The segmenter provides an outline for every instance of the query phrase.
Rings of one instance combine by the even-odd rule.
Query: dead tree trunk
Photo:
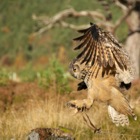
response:
[[[119,0],[119,2],[125,6],[126,6],[126,9],[133,6],[133,10],[130,14],[126,19],[126,22],[128,26],[130,33],[128,34],[128,38],[126,40],[125,46],[127,51],[130,53],[130,57],[132,60],[133,64],[135,68],[135,75],[136,77],[134,78],[140,78],[140,1],[138,0],[132,0],[134,1],[129,0]],[[125,3],[123,2],[125,1]]]
[[[126,48],[128,51],[129,53],[130,51],[130,56],[134,65],[136,71],[135,75],[136,73],[136,78],[139,78],[140,76],[140,32],[137,32],[140,25],[140,17],[139,13],[138,13],[134,11],[135,12],[132,12],[130,16],[127,18],[127,22],[129,26],[129,28],[131,31],[131,35],[129,35],[126,41]]]

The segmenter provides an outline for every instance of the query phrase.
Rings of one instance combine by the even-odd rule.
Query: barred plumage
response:
[[[129,125],[129,120],[128,116],[127,116],[123,114],[119,114],[113,107],[109,106],[108,107],[108,111],[109,115],[112,120],[112,122],[116,124],[116,126],[122,125],[121,126]]]
[[[109,113],[112,120],[116,125],[120,125],[124,126],[129,124],[128,115],[132,116],[136,116],[135,115],[127,100],[121,90],[122,87],[127,87],[126,89],[130,88],[131,82],[132,81],[134,72],[128,55],[123,48],[113,36],[112,34],[101,29],[96,25],[91,23],[91,27],[80,31],[78,32],[83,33],[83,35],[74,39],[74,40],[79,41],[80,41],[80,43],[76,48],[75,46],[75,50],[82,50],[79,54],[71,63],[69,69],[70,69],[70,73],[76,78],[80,80],[83,80],[86,85],[88,89],[88,95],[87,99],[81,100],[74,100],[69,102],[68,105],[77,108],[77,112],[80,108],[90,108],[95,100],[105,102],[109,105],[108,108]],[[80,86],[79,89],[83,89]],[[84,88],[85,90],[85,85]]]

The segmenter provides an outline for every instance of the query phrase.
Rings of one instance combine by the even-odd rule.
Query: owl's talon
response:
[[[76,108],[75,104],[73,104],[69,102],[65,104],[67,105],[65,106],[69,107]]]
[[[77,109],[78,112],[82,112],[87,110],[88,109],[84,103],[82,106],[75,105],[77,104],[75,103],[68,102],[66,105],[68,107],[74,108]]]
[[[86,111],[87,109],[85,105],[81,107],[77,107],[77,110],[80,112]]]

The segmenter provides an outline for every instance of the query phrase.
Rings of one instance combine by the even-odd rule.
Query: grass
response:
[[[25,108],[19,108],[19,110],[15,110],[14,106],[5,112],[6,113],[1,114],[0,125],[0,132],[1,140],[9,140],[13,138],[19,140],[25,140],[25,139],[30,131],[35,128],[42,127],[48,127],[57,128],[61,126],[62,127],[70,129],[76,139],[77,140],[93,140],[91,139],[97,140],[101,139],[108,140],[132,140],[136,139],[139,140],[140,133],[138,123],[139,125],[139,121],[137,122],[132,121],[130,122],[131,124],[128,128],[124,127],[117,127],[113,124],[110,121],[106,113],[108,112],[104,111],[103,110],[101,106],[97,107],[93,107],[92,111],[89,112],[91,118],[93,122],[96,121],[96,125],[100,125],[102,129],[102,133],[100,134],[94,134],[92,130],[85,124],[80,114],[78,114],[74,116],[72,115],[72,111],[69,111],[66,107],[65,109],[64,103],[65,103],[63,99],[60,95],[55,95],[50,97],[49,99],[41,100],[37,98],[33,95],[33,99],[28,100],[28,102],[26,102]]]
[[[76,80],[74,80],[68,76],[65,67],[54,57],[50,59],[50,60],[45,70],[33,69],[29,66],[21,70],[17,73],[22,83],[13,84],[13,86],[9,86],[8,81],[9,75],[12,71],[1,70],[0,73],[1,78],[0,95],[0,103],[6,106],[4,110],[0,110],[1,115],[0,120],[0,140],[9,140],[13,138],[17,140],[25,140],[26,137],[31,130],[40,127],[44,127],[46,128],[51,127],[55,128],[61,126],[67,128],[71,130],[76,140],[100,140],[135,140],[133,139],[139,140],[140,135],[139,128],[140,120],[135,121],[130,119],[130,127],[116,127],[110,120],[108,116],[107,109],[105,105],[99,103],[95,103],[91,110],[88,113],[92,121],[97,127],[101,127],[102,133],[100,134],[94,134],[92,130],[85,123],[80,113],[76,115],[73,115],[73,111],[65,107],[65,103],[72,99],[84,98],[86,94],[75,93],[76,87]],[[139,82],[133,88],[132,93],[134,101],[139,97]],[[140,117],[140,111],[138,105],[136,107],[136,114]],[[36,83],[35,86],[29,83]]]
[[[8,83],[8,77],[9,79],[8,73],[6,69],[0,69],[0,86],[2,86],[6,85],[7,81]]]

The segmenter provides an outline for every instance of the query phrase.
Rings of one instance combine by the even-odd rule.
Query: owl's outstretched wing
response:
[[[92,73],[94,73],[95,79],[98,75],[98,73],[101,68],[102,70],[102,77],[104,77],[104,74],[108,74],[109,71],[112,70],[119,74],[117,78],[119,79],[120,77],[120,81],[125,81],[123,82],[128,83],[132,80],[131,73],[132,73],[131,66],[129,58],[127,54],[122,47],[118,42],[113,36],[112,34],[101,29],[96,25],[91,23],[91,26],[88,28],[83,30],[79,30],[80,33],[83,33],[83,35],[74,39],[76,41],[80,41],[80,44],[76,47],[73,49],[77,50],[82,49],[82,50],[76,59],[80,61],[81,65],[83,63],[85,63],[85,67],[87,65],[92,67]],[[125,75],[127,76],[123,77],[125,73]],[[121,76],[120,74],[121,72]]]

